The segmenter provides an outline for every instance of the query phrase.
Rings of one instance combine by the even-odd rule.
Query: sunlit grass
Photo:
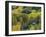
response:
[[[31,24],[27,27],[29,27],[29,30],[40,30],[41,28],[41,24],[37,24],[33,25]]]
[[[20,30],[21,26],[21,23],[19,22],[17,22],[17,24],[12,26],[12,31],[20,31],[21,29]]]

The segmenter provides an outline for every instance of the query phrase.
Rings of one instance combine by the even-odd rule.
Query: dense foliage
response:
[[[36,7],[24,6],[12,6],[12,31],[16,31],[25,30],[37,30],[41,29],[41,7]]]

